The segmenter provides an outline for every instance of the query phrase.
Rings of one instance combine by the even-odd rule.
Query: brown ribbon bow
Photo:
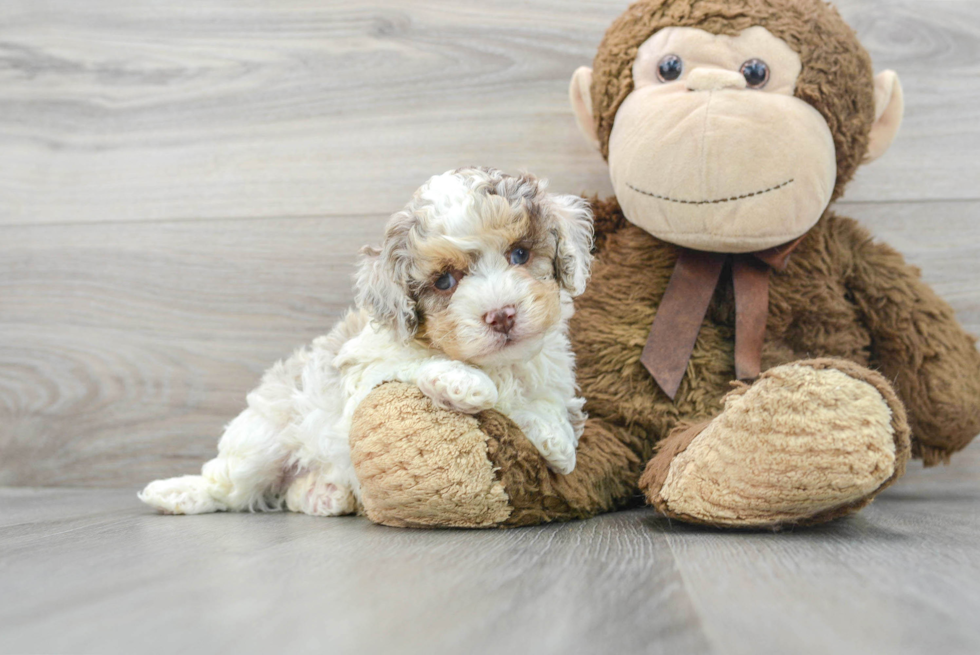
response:
[[[759,252],[740,254],[715,253],[681,248],[678,259],[659,307],[640,360],[669,398],[674,399],[690,359],[703,321],[726,261],[731,258],[736,311],[735,362],[736,377],[741,380],[754,379],[761,373],[761,355],[768,315],[770,269],[785,270],[790,256],[806,235],[792,242]]]

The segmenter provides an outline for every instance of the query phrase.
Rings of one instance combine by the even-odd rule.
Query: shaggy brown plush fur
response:
[[[590,417],[578,449],[578,468],[566,478],[552,474],[515,427],[502,417],[494,424],[483,423],[489,437],[488,454],[515,510],[504,524],[517,525],[590,516],[632,503],[638,491],[638,472],[668,434],[658,459],[669,464],[721,409],[734,377],[733,345],[735,312],[729,271],[725,271],[700,333],[686,375],[674,403],[665,396],[639,361],[647,333],[676,259],[678,249],[625,222],[614,200],[596,204],[599,249],[589,289],[577,301],[571,331],[578,362],[578,378]],[[973,341],[955,321],[952,310],[919,279],[919,273],[887,245],[875,243],[869,233],[852,220],[827,212],[794,254],[786,271],[772,273],[771,306],[763,355],[764,369],[817,356],[847,360],[833,365],[858,379],[871,381],[890,404],[901,406],[885,380],[892,381],[912,427],[912,454],[932,466],[968,444],[980,430],[980,360]],[[858,510],[874,498],[873,493],[858,501],[794,521],[800,525],[825,521]],[[893,476],[874,493],[889,486],[904,470],[908,436],[904,416],[896,416],[896,442],[900,463]],[[656,471],[650,471],[645,486],[652,484]]]
[[[980,358],[973,339],[957,324],[951,308],[920,280],[919,272],[889,246],[875,242],[869,233],[852,220],[827,212],[796,250],[786,271],[772,273],[763,369],[812,357],[840,358],[880,371],[893,385],[908,411],[913,437],[913,454],[932,466],[967,445],[980,430]],[[601,236],[604,246],[598,253],[590,287],[577,301],[571,331],[578,362],[577,376],[590,415],[613,424],[643,428],[655,443],[667,435],[681,420],[694,421],[715,417],[734,377],[734,303],[729,270],[724,272],[701,330],[686,374],[674,403],[663,394],[639,360],[652,319],[676,261],[677,247],[658,240],[631,224]],[[617,225],[617,218],[601,217],[602,225]],[[596,210],[618,212],[609,202]]]
[[[834,8],[819,0],[641,0],[634,4],[611,25],[599,47],[593,66],[592,101],[601,152],[607,158],[609,137],[619,106],[633,90],[632,68],[639,46],[659,30],[667,26],[694,27],[716,34],[735,35],[751,26],[762,26],[784,41],[800,55],[803,69],[797,84],[795,95],[817,109],[827,122],[833,135],[837,154],[838,173],[834,199],[839,197],[867,153],[869,128],[874,118],[873,69],[869,55]]]
[[[579,382],[590,417],[579,444],[576,470],[569,476],[553,475],[514,424],[496,412],[485,412],[476,419],[437,412],[414,390],[384,384],[357,412],[375,413],[357,422],[351,436],[357,473],[365,489],[368,514],[383,507],[384,521],[397,525],[518,525],[586,517],[636,502],[641,471],[661,446],[643,481],[652,502],[669,515],[673,510],[658,500],[672,462],[684,455],[708,421],[720,415],[734,376],[735,309],[730,268],[723,271],[674,402],[666,397],[639,360],[679,250],[627,222],[615,199],[595,200],[596,258],[590,285],[577,302],[570,328]],[[785,271],[772,271],[762,370],[793,362],[816,367],[811,358],[833,358],[833,368],[876,389],[891,415],[895,449],[892,474],[864,496],[829,507],[799,508],[783,524],[818,523],[857,510],[902,474],[909,452],[930,466],[946,460],[980,432],[980,357],[973,339],[958,326],[952,311],[889,246],[878,243],[859,225],[828,210],[796,249]],[[617,108],[633,88],[631,70],[638,46],[663,26],[687,26],[727,35],[760,24],[799,52],[804,67],[795,94],[821,112],[834,135],[839,173],[834,196],[838,197],[865,155],[874,113],[872,70],[868,56],[836,12],[820,0],[640,0],[609,29],[595,61],[592,98],[604,155]],[[911,444],[901,408],[905,404]]]
[[[665,396],[639,361],[647,332],[676,260],[676,248],[625,222],[614,200],[596,204],[599,247],[590,288],[579,298],[571,332],[578,359],[578,378],[590,417],[578,450],[578,467],[565,478],[551,473],[517,428],[501,416],[481,422],[488,436],[488,453],[514,509],[504,526],[586,517],[630,504],[638,492],[638,473],[660,444],[657,460],[667,466],[722,408],[734,376],[733,342],[735,311],[729,271],[725,272],[703,325],[684,381],[673,403]],[[764,369],[813,357],[839,358],[832,366],[874,385],[893,408],[906,404],[912,431],[912,453],[932,466],[968,444],[980,429],[980,359],[972,338],[961,330],[950,309],[889,246],[877,243],[855,221],[828,212],[796,251],[786,271],[772,273],[770,313],[763,355]],[[857,501],[793,521],[798,524],[818,523],[859,510],[902,474],[910,447],[905,413],[894,412],[897,460],[896,472],[874,493]],[[652,462],[643,486],[655,487],[657,465]],[[895,394],[884,379],[894,382]]]
[[[520,429],[504,416],[495,412],[486,412],[481,417],[481,423],[488,436],[488,457],[492,461],[513,508],[511,515],[501,524],[507,526],[531,525],[554,520],[580,519],[626,506],[633,500],[639,502],[635,482],[639,477],[645,462],[637,453],[644,450],[644,438],[634,432],[596,420],[590,420],[579,445],[576,468],[571,474],[563,476],[550,471]]]

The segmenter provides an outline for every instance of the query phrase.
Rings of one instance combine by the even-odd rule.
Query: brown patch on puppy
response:
[[[542,330],[559,322],[561,315],[561,307],[558,286],[553,280],[546,280],[534,279],[531,284],[532,307],[528,312],[529,319],[537,328]]]
[[[533,218],[537,213],[536,209],[528,200],[520,199],[515,206],[506,199],[500,196],[490,195],[485,201],[482,217],[482,230],[485,236],[509,244],[514,243],[529,234],[533,229]]]
[[[446,354],[450,358],[460,360],[465,359],[465,355],[460,346],[460,342],[458,337],[459,327],[457,319],[448,311],[448,306],[440,310],[430,310],[423,314],[419,324],[424,327],[424,337],[427,347],[434,347]]]
[[[437,237],[432,239],[422,240],[414,246],[414,252],[418,262],[418,284],[430,284],[441,274],[448,271],[457,271],[465,273],[473,262],[473,255],[462,251],[444,238]]]

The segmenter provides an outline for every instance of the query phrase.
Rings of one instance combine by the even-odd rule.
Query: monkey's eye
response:
[[[764,87],[769,80],[770,76],[770,71],[768,65],[760,59],[751,59],[743,64],[740,71],[744,77],[749,88],[758,89]]]
[[[662,82],[669,82],[677,80],[681,75],[683,71],[683,63],[680,57],[673,55],[667,55],[660,60],[657,71],[658,79]]]
[[[437,278],[434,284],[435,288],[441,291],[449,291],[456,287],[458,280],[454,272],[448,271],[442,274],[439,278]]]
[[[530,257],[530,252],[528,249],[521,247],[515,247],[509,254],[508,258],[510,263],[517,266],[527,263]]]

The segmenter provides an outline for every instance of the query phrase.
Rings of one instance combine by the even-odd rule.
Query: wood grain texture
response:
[[[384,528],[359,517],[329,519],[290,514],[225,514],[188,517],[159,516],[139,504],[133,490],[0,489],[0,653],[73,652],[125,653],[192,652],[468,653],[769,654],[966,654],[980,651],[980,512],[980,444],[975,444],[941,474],[914,465],[902,485],[888,490],[858,516],[800,532],[724,532],[673,524],[647,510],[623,512],[581,522],[505,531],[418,531]]]
[[[24,226],[1,228],[5,238],[0,243],[0,453],[0,485],[130,485],[160,477],[196,471],[213,453],[223,425],[243,409],[245,396],[268,366],[327,330],[351,302],[350,278],[359,246],[377,241],[385,216],[354,216],[317,219],[267,219]],[[962,322],[973,332],[980,332],[980,225],[980,202],[843,205],[840,211],[858,218],[924,269],[925,277],[954,305]]]
[[[399,0],[360,2],[293,0],[242,3],[219,0],[141,1],[7,0],[0,9],[0,224],[15,224],[390,213],[429,175],[464,164],[479,163],[514,170],[524,167],[550,179],[562,192],[610,191],[602,163],[578,135],[566,99],[567,80],[578,65],[588,64],[608,23],[629,1]],[[980,100],[977,4],[972,0],[841,0],[837,4],[865,41],[879,68],[897,68],[906,88],[907,120],[893,152],[861,173],[848,194],[854,200],[978,199],[980,127],[974,117]]]
[[[164,470],[174,473],[197,469],[203,456],[211,454],[223,425],[243,408],[245,395],[268,366],[327,331],[351,302],[350,279],[358,247],[379,236],[385,217],[347,218],[75,225],[4,228],[7,238],[0,242],[0,363],[0,484],[130,484]]]
[[[165,520],[136,506],[133,491],[0,491],[0,508],[23,515],[23,522],[5,521],[0,530],[0,564],[7,573],[0,592],[0,652],[187,652],[474,653],[533,652],[708,653],[709,649],[683,586],[664,533],[646,528],[635,513],[529,531],[420,531],[387,529],[357,517],[326,520],[300,515],[213,515],[200,520]]]
[[[0,485],[127,485],[194,470],[212,454],[222,426],[244,406],[244,395],[272,362],[327,330],[350,302],[349,278],[359,246],[378,241],[384,221],[426,176],[463,163],[480,162],[547,175],[557,190],[609,193],[606,171],[578,135],[564,96],[570,71],[591,59],[603,30],[628,1],[509,0],[490,4],[468,0],[359,2],[288,0],[277,2],[9,0],[0,8]],[[860,173],[840,211],[860,219],[919,266],[971,331],[980,332],[980,158],[980,127],[974,117],[980,90],[980,6],[968,0],[842,0],[837,3],[882,67],[893,67],[903,76],[908,104],[907,122],[892,152]]]
[[[980,597],[980,445],[974,443],[946,471],[925,470],[915,463],[900,484],[887,490],[855,519],[779,535],[745,533],[736,537],[723,531],[701,530],[678,524],[666,527],[662,518],[649,518],[648,526],[664,529],[682,577],[710,642],[721,652],[734,654],[777,653],[974,653],[980,651],[980,625],[976,620]]]

